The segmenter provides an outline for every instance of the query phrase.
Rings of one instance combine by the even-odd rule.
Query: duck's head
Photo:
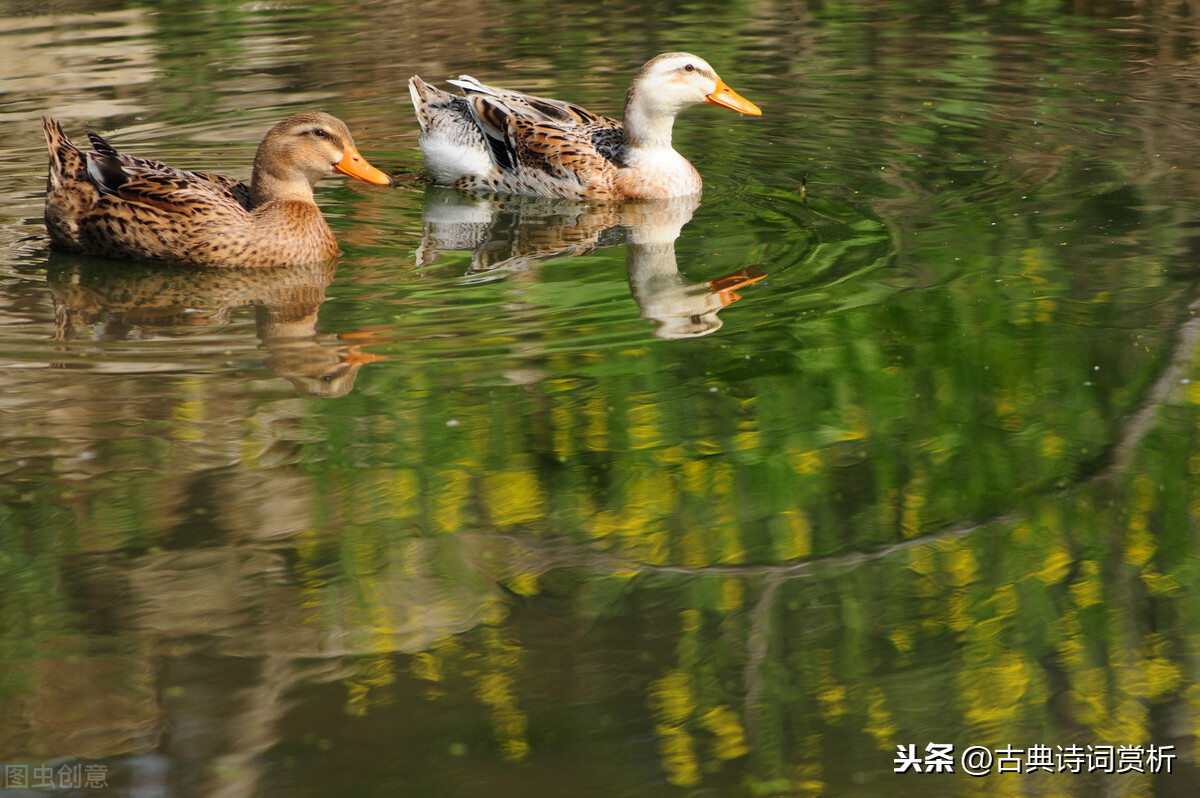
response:
[[[292,116],[273,127],[260,144],[254,162],[253,204],[274,199],[281,199],[295,192],[311,195],[311,188],[319,179],[338,173],[379,185],[390,185],[391,179],[366,161],[357,150],[348,127],[339,119],[325,112],[309,111]]]
[[[707,62],[697,56],[687,53],[675,52],[662,54],[652,59],[643,66],[631,84],[626,103],[627,111],[634,103],[641,104],[650,115],[674,116],[688,106],[705,103],[726,107],[744,114],[757,116],[762,114],[757,106],[730,88]]]

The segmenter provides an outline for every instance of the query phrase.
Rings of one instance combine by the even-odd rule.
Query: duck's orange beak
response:
[[[333,167],[335,171],[371,183],[381,185],[391,185],[391,179],[381,171],[369,164],[353,146],[346,145],[344,151],[344,157]]]
[[[756,266],[751,266],[717,279],[707,282],[719,298],[723,308],[741,298],[740,294],[736,293],[737,289],[750,285],[764,279],[767,275]]]
[[[340,357],[341,362],[356,366],[360,366],[371,363],[387,360],[387,356],[374,354],[361,351],[360,345],[352,345],[347,348],[347,352]]]
[[[743,114],[761,116],[761,110],[753,103],[740,95],[718,78],[716,90],[705,97],[705,102],[729,108]]]

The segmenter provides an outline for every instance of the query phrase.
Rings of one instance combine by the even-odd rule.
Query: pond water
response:
[[[148,796],[1197,795],[1200,712],[1200,363],[1197,202],[1200,191],[1200,26],[1184,4],[1098,2],[605,3],[594,6],[467,0],[349,3],[0,1],[0,495],[0,790]],[[365,157],[399,179],[395,188],[325,180],[316,195],[342,246],[337,269],[216,275],[51,253],[41,219],[47,161],[38,118],[53,114],[77,140],[93,128],[130,153],[246,178],[257,142],[277,119],[316,106],[347,120]],[[705,177],[703,201],[606,207],[469,196],[425,185],[406,81],[415,73],[438,85],[461,73],[617,115],[630,77],[647,58],[669,49],[697,52],[764,112],[758,119],[704,106],[680,115],[674,141]]]

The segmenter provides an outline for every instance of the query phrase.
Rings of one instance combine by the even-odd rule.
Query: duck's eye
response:
[[[330,134],[325,130],[321,128],[314,128],[309,131],[312,136],[319,139],[326,139],[330,138]]]
[[[684,66],[684,70],[688,72],[691,72],[695,70],[695,66],[693,64],[689,63]]]

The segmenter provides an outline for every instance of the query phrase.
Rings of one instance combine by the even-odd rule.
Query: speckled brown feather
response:
[[[502,174],[489,184],[480,185],[467,177],[455,185],[461,188],[485,188],[572,199],[620,200],[615,188],[623,139],[622,125],[618,120],[596,114],[570,103],[484,86],[493,94],[468,96],[470,111],[495,153],[499,151],[512,154],[507,158],[496,158]],[[603,150],[597,147],[597,139],[607,145]]]
[[[159,162],[123,155],[98,136],[91,135],[94,153],[83,154],[66,136],[55,120],[42,120],[51,157],[45,211],[46,227],[54,244],[67,249],[112,258],[161,261],[204,267],[277,267],[330,262],[338,257],[337,241],[312,199],[311,184],[281,199],[266,201],[251,209],[251,189],[233,178],[175,169]],[[313,113],[292,118],[331,120],[344,129],[344,125],[327,115]]]
[[[589,131],[585,128],[567,128],[549,123],[514,118],[509,125],[516,145],[518,163],[527,170],[539,170],[563,181],[578,182],[584,196],[610,198],[616,198],[614,192],[618,166],[615,162],[603,156],[593,144]]]
[[[202,182],[211,184],[216,188],[225,192],[246,209],[250,210],[250,191],[246,184],[234,178],[220,174],[180,170],[158,161],[138,157],[118,152],[109,142],[93,131],[87,131],[87,136],[97,156],[105,156],[113,158],[122,171],[130,175],[174,175],[185,181],[192,183]]]

